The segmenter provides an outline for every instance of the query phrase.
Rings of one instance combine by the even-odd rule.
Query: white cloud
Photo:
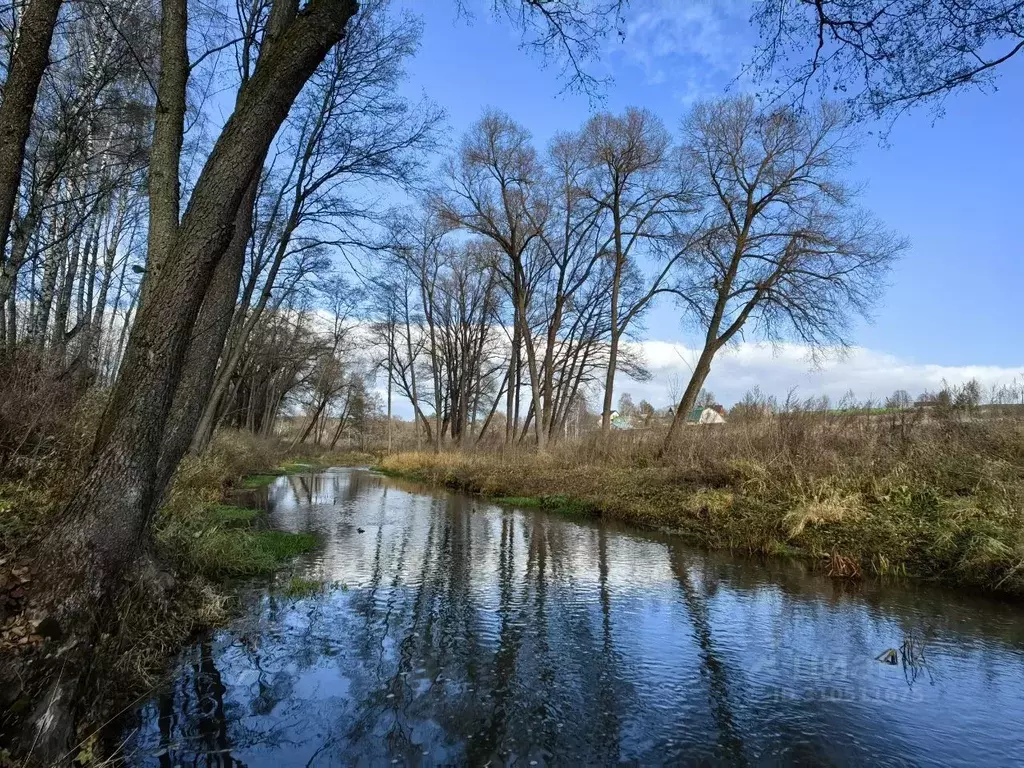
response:
[[[619,57],[641,69],[648,85],[665,85],[672,88],[676,97],[685,103],[713,94],[717,94],[739,74],[742,66],[749,56],[756,36],[749,23],[752,6],[748,0],[647,0],[633,6],[625,21],[625,39],[612,50],[613,58]]]
[[[722,350],[715,358],[706,386],[723,405],[731,406],[756,385],[764,394],[783,400],[792,389],[799,400],[825,395],[835,403],[851,390],[859,401],[881,401],[900,388],[913,395],[940,390],[946,382],[957,385],[976,378],[986,391],[993,386],[1024,383],[1024,366],[965,365],[957,366],[907,361],[895,355],[862,347],[854,347],[842,353],[835,351],[813,360],[808,347],[792,343],[776,344],[744,342]],[[688,382],[699,351],[682,343],[648,339],[634,343],[652,375],[651,381],[637,382],[620,375],[616,377],[615,398],[628,391],[635,403],[644,398],[659,408],[671,404]],[[369,347],[361,341],[354,345],[357,364],[366,369],[371,367]],[[394,414],[407,419],[412,418],[412,408],[396,391],[394,399]],[[386,378],[379,373],[372,387],[384,403],[386,396]],[[599,408],[602,392],[590,392],[591,407]],[[356,335],[361,338],[368,327],[363,323],[357,323]],[[528,387],[522,394],[528,399]]]
[[[954,385],[975,378],[986,388],[1024,379],[1024,367],[1009,367],[976,365],[950,366],[906,361],[895,356],[857,346],[842,356],[835,354],[816,365],[811,359],[808,348],[795,344],[770,345],[748,342],[723,350],[715,359],[706,386],[725,404],[733,404],[755,385],[764,393],[783,398],[795,387],[800,398],[824,395],[835,401],[851,390],[859,399],[881,400],[897,389],[906,389],[912,396],[941,388],[944,380]],[[638,343],[653,377],[651,381],[639,383],[623,379],[616,382],[618,392],[630,392],[634,400],[646,399],[659,407],[672,401],[673,380],[679,382],[678,389],[686,385],[698,352],[679,343],[650,340]]]

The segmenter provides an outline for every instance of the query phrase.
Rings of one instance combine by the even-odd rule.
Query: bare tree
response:
[[[684,147],[697,179],[703,208],[699,234],[688,249],[687,268],[677,289],[689,316],[705,337],[703,346],[684,394],[678,404],[664,447],[670,446],[688,411],[693,407],[718,352],[745,331],[768,340],[793,338],[814,348],[846,344],[850,318],[870,311],[889,267],[906,244],[855,205],[856,193],[839,178],[839,172],[849,160],[851,136],[844,111],[826,104],[814,112],[759,108],[751,97],[697,105],[684,127]]]
[[[27,6],[13,35],[15,42],[6,73],[0,105],[0,255],[5,251],[21,179],[24,157],[40,83],[49,61],[49,51],[58,14],[61,4],[60,0],[32,0]]]
[[[761,28],[762,44],[753,66],[763,78],[781,76],[781,90],[801,98],[813,84],[849,98],[857,114],[895,117],[914,106],[931,101],[941,103],[946,96],[965,88],[991,89],[999,67],[1024,51],[1024,3],[1019,0],[967,0],[960,2],[932,0],[761,0],[753,17]]]
[[[55,675],[31,717],[35,726],[33,758],[48,764],[67,754],[73,730],[73,712],[80,681],[87,676],[91,649],[116,597],[150,542],[152,522],[162,480],[176,463],[171,452],[161,466],[166,430],[184,375],[217,344],[201,350],[192,342],[224,316],[240,253],[264,162],[295,101],[361,11],[355,0],[273,0],[238,4],[242,35],[215,43],[206,25],[223,15],[220,9],[181,0],[160,0],[159,40],[159,73],[154,77],[148,63],[140,70],[155,92],[157,106],[148,158],[147,256],[138,297],[120,322],[127,338],[117,356],[117,373],[86,470],[40,548],[38,563],[40,608],[63,634],[60,652],[47,658]],[[28,231],[55,235],[37,248],[38,234],[27,237],[28,252],[41,256],[46,313],[53,304],[55,318],[42,325],[41,339],[49,338],[59,347],[69,341],[67,325],[92,315],[88,310],[100,258],[102,223],[91,218],[99,208],[82,204],[87,195],[98,196],[79,180],[103,177],[90,171],[76,176],[61,172],[54,188],[63,214],[42,219]],[[18,192],[35,104],[58,7],[56,0],[31,0],[6,75],[0,115],[0,226],[6,239]],[[614,27],[620,2],[593,3],[588,0],[501,0],[491,10],[509,16],[525,40],[564,63],[571,83],[591,83],[582,65],[605,32]],[[203,89],[194,87],[200,75],[211,71],[218,52],[230,49],[238,59],[241,76],[220,88],[235,97],[226,120],[205,119]],[[267,325],[286,348],[308,336],[309,323],[295,320],[307,309],[298,303],[284,307]],[[284,396],[278,384],[271,379],[259,396],[271,415]],[[190,116],[205,129],[190,137],[186,130]],[[8,300],[0,310],[17,313],[16,301]],[[14,296],[18,269],[9,274]]]
[[[156,469],[166,422],[194,323],[215,267],[229,245],[238,210],[272,140],[303,85],[342,36],[349,19],[359,7],[349,0],[313,0],[300,11],[296,2],[276,0],[253,76],[239,91],[235,107],[203,168],[181,220],[159,232],[149,231],[155,270],[148,275],[117,380],[97,436],[91,466],[66,509],[61,513],[44,546],[40,571],[49,575],[51,614],[69,635],[65,656],[69,669],[82,671],[98,622],[95,606],[104,604],[110,588],[135,559],[150,529],[156,492]],[[38,745],[44,760],[55,759],[68,750],[72,705],[80,676],[76,674],[57,680],[33,719],[38,725]],[[184,47],[167,38],[184,38],[187,25],[179,24],[180,0],[166,0],[162,30],[163,70],[189,66],[181,57]],[[167,87],[158,89],[158,99],[175,100],[180,80],[168,77]],[[164,167],[165,196],[177,196],[172,168]],[[179,158],[167,155],[166,166],[176,165]]]
[[[682,253],[679,249],[662,261],[658,261],[674,221],[687,210],[685,181],[674,165],[670,137],[660,120],[648,111],[630,108],[621,116],[603,113],[591,117],[583,131],[583,139],[592,163],[590,193],[599,208],[609,219],[609,234],[599,249],[611,261],[610,331],[608,359],[602,415],[602,430],[610,430],[614,388],[620,341],[631,323],[643,313],[654,297],[666,289],[667,280]],[[649,278],[640,271],[643,256],[655,263],[656,274]]]
[[[242,356],[243,346],[276,292],[278,304],[284,295],[278,280],[286,261],[328,246],[347,247],[360,240],[359,225],[373,219],[374,201],[364,202],[352,191],[369,182],[407,187],[419,181],[421,153],[434,141],[441,112],[429,102],[413,105],[396,93],[403,65],[417,45],[421,25],[409,16],[392,19],[386,2],[368,7],[350,26],[345,40],[331,54],[306,88],[278,143],[279,154],[273,162],[285,165],[279,174],[274,167],[264,177],[263,191],[270,199],[251,245],[249,267],[242,289],[242,296],[230,330],[224,356],[206,404],[192,440],[192,449],[199,452],[209,443],[226,390]]]
[[[500,249],[501,257],[492,265],[501,276],[512,305],[513,315],[513,362],[517,361],[520,348],[525,350],[533,406],[541,410],[540,363],[530,321],[539,276],[545,274],[550,263],[550,253],[539,247],[539,239],[546,228],[550,205],[545,184],[545,170],[537,155],[528,132],[503,113],[489,111],[465,136],[456,156],[449,160],[445,169],[447,192],[434,202],[443,220],[489,239]],[[543,448],[547,439],[547,424],[538,418],[534,426],[538,447]],[[511,378],[513,388],[518,388],[518,369]],[[515,414],[508,413],[511,422]]]

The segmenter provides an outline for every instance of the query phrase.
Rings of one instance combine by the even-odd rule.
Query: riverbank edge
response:
[[[923,562],[895,556],[902,549],[927,549],[928,542],[916,547],[900,540],[902,536],[922,535],[924,527],[903,521],[893,527],[888,542],[875,531],[863,536],[865,512],[852,510],[846,516],[840,502],[830,510],[827,504],[808,505],[805,499],[768,500],[746,492],[747,482],[708,484],[666,481],[652,493],[635,493],[659,469],[670,474],[668,468],[626,468],[592,467],[574,474],[571,481],[535,475],[492,458],[468,457],[458,454],[414,453],[385,456],[372,468],[383,475],[479,496],[498,504],[616,520],[644,529],[675,535],[703,549],[734,552],[753,557],[780,557],[801,560],[831,578],[855,580],[864,578],[907,579],[1018,599],[1024,596],[1023,563],[992,573],[989,569],[970,570],[939,561]],[[581,478],[596,471],[609,476],[606,484],[581,482]],[[920,494],[915,488],[900,488],[909,509]],[[668,496],[661,510],[652,511],[652,497]],[[567,484],[586,485],[586,493],[565,493]],[[964,498],[937,500],[962,507]]]
[[[266,511],[238,504],[238,495],[264,487],[280,477],[321,471],[336,466],[365,466],[372,457],[363,454],[319,456],[289,455],[285,458],[266,445],[228,445],[213,449],[202,457],[185,459],[177,472],[155,522],[155,548],[127,575],[112,625],[96,647],[89,681],[76,712],[77,738],[74,759],[81,765],[103,764],[105,728],[131,706],[152,693],[165,679],[173,659],[197,634],[226,625],[235,615],[238,608],[231,593],[238,580],[286,572],[293,558],[316,547],[320,541],[313,534],[276,531],[265,524]],[[27,604],[21,612],[3,626],[0,671],[0,767],[33,765],[23,743],[22,722],[46,680],[35,672],[51,641],[36,633],[32,615],[30,558],[11,569],[26,573]],[[28,553],[41,535],[52,509],[41,513],[18,547]],[[6,563],[11,553],[0,553]],[[17,647],[8,641],[13,633]]]

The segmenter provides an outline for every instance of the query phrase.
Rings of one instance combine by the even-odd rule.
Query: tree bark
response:
[[[191,445],[205,407],[209,401],[218,361],[222,353],[235,307],[244,266],[247,245],[253,231],[253,211],[259,176],[259,170],[252,180],[237,214],[234,232],[231,243],[215,269],[195,326],[164,433],[156,479],[154,503],[157,507],[177,466]]]
[[[49,615],[67,638],[53,661],[66,670],[45,696],[34,718],[37,756],[45,762],[59,762],[67,746],[68,727],[80,675],[86,671],[91,645],[125,573],[147,541],[163,433],[193,327],[213,271],[232,239],[236,217],[252,178],[297,95],[333,45],[340,41],[347,23],[359,7],[354,0],[312,0],[272,39],[266,42],[253,76],[240,90],[235,107],[201,173],[173,243],[138,308],[119,375],[98,432],[89,469],[46,540],[39,557],[37,573],[44,574],[42,594],[49,595]]]
[[[711,366],[715,351],[714,347],[706,346],[700,357],[685,391],[675,410],[671,424],[662,446],[661,452],[663,453],[669,449],[673,443],[680,427],[685,421],[686,415],[694,406],[698,396],[710,372]]]
[[[149,209],[147,251],[147,271],[141,288],[142,304],[150,288],[159,277],[178,230],[180,210],[180,158],[183,141],[189,62],[187,43],[187,29],[188,23],[187,0],[161,0],[160,72],[158,76],[154,128],[148,172]]]
[[[3,99],[0,103],[0,254],[4,254],[15,209],[31,122],[42,76],[49,63],[49,51],[61,0],[31,0],[23,16],[3,91]]]
[[[621,278],[624,261],[622,234],[622,224],[620,210],[621,201],[619,192],[618,179],[616,179],[612,210],[613,220],[613,232],[615,252],[615,265],[613,273],[610,313],[611,332],[608,364],[606,376],[602,415],[602,432],[607,436],[611,426],[611,414],[613,407],[614,379],[616,371],[619,340],[619,299],[621,284]]]

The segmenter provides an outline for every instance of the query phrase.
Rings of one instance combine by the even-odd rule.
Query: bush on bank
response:
[[[494,497],[572,499],[577,506],[637,524],[676,531],[705,546],[761,554],[795,554],[818,562],[824,570],[838,576],[902,574],[1024,595],[1024,422],[1015,419],[931,421],[909,430],[886,419],[858,417],[843,420],[802,416],[794,419],[774,418],[745,424],[690,427],[672,452],[659,458],[660,435],[638,431],[554,447],[543,455],[518,449],[483,452],[408,452],[384,458],[383,470]]]

